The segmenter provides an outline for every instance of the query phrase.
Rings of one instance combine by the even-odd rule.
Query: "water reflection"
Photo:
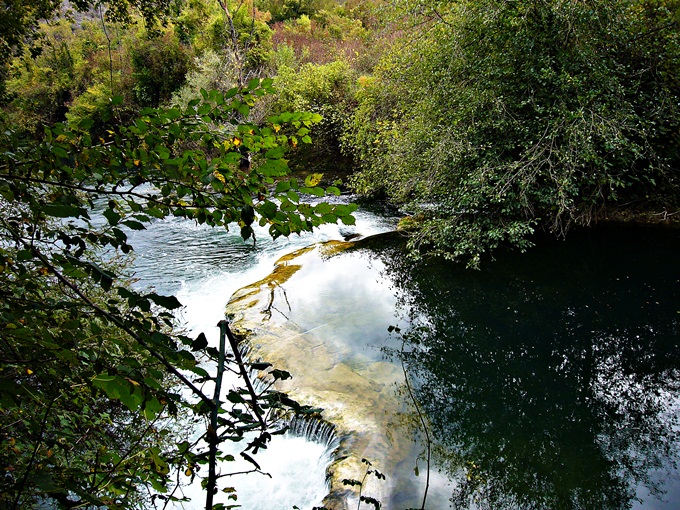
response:
[[[505,254],[479,272],[466,271],[438,261],[411,262],[391,247],[378,250],[385,265],[384,274],[395,286],[400,310],[412,327],[402,333],[406,341],[404,350],[390,349],[392,355],[402,358],[433,431],[437,464],[457,481],[452,498],[453,508],[532,509],[631,509],[642,485],[672,508],[680,506],[680,495],[673,491],[663,494],[665,480],[674,469],[678,451],[680,367],[680,269],[676,260],[680,242],[678,233],[618,228],[577,233],[567,242],[548,243],[525,255]]]

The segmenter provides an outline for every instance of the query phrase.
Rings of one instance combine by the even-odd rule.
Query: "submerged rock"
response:
[[[338,510],[357,506],[361,481],[361,494],[386,504],[395,487],[411,486],[412,480],[401,479],[397,466],[406,459],[413,458],[415,447],[410,430],[397,426],[395,419],[407,410],[404,401],[398,394],[398,389],[404,383],[402,366],[381,359],[378,348],[368,349],[362,342],[338,338],[338,322],[357,321],[359,329],[356,339],[363,333],[376,337],[375,332],[361,330],[361,316],[333,316],[332,303],[321,302],[303,306],[300,301],[304,295],[309,302],[314,303],[314,294],[327,297],[334,290],[325,285],[323,276],[330,272],[360,294],[373,294],[380,268],[375,263],[367,269],[364,264],[347,271],[347,255],[334,268],[331,259],[357,247],[359,243],[331,241],[300,250],[278,260],[272,273],[266,278],[241,289],[232,296],[227,308],[233,331],[248,342],[250,359],[260,359],[292,374],[293,378],[280,382],[278,389],[286,392],[302,404],[323,408],[322,419],[334,425],[340,441],[328,473],[331,489],[323,504],[329,509]],[[371,320],[376,321],[375,313],[370,310],[360,310],[358,315],[369,314]],[[383,336],[387,336],[387,324],[379,326]],[[383,308],[388,311],[393,302]],[[386,481],[378,473],[387,475]],[[345,296],[339,299],[355,299]]]

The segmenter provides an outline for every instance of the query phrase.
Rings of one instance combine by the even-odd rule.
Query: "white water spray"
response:
[[[244,286],[267,276],[280,256],[313,243],[333,239],[339,240],[349,234],[371,235],[394,227],[394,220],[363,212],[357,212],[357,225],[353,228],[327,224],[314,233],[272,241],[264,230],[256,232],[258,244],[244,243],[237,232],[227,232],[196,225],[189,221],[172,218],[152,224],[146,231],[129,233],[137,255],[135,269],[141,285],[152,286],[160,293],[175,293],[184,307],[181,314],[182,325],[190,335],[205,334],[210,345],[217,346],[219,333],[217,323],[223,319],[227,303],[234,292]],[[306,423],[294,422],[286,434],[273,437],[266,450],[259,453],[257,459],[263,471],[271,476],[253,474],[224,477],[220,481],[220,488],[235,487],[238,500],[228,500],[229,493],[221,493],[216,502],[241,505],[244,510],[290,510],[295,506],[302,510],[320,506],[327,493],[326,468],[330,463],[335,445],[331,427],[312,421]],[[173,508],[192,510],[205,508],[205,495],[198,482],[182,488],[182,494],[192,500],[188,503],[177,503]],[[242,461],[234,461],[221,466],[223,472],[249,471],[253,466]],[[235,458],[247,442],[233,444]],[[227,380],[225,391],[230,390]]]

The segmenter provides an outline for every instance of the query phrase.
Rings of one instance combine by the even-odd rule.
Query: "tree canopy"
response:
[[[678,204],[678,135],[680,126],[679,87],[680,55],[677,2],[633,0],[583,2],[530,0],[514,1],[474,0],[461,2],[400,2],[401,14],[412,23],[410,44],[397,47],[384,60],[375,79],[361,91],[352,127],[344,138],[363,166],[353,183],[363,193],[382,193],[420,215],[412,245],[452,257],[463,257],[476,266],[482,253],[505,242],[526,249],[529,234],[540,227],[562,235],[572,223],[588,224],[617,203],[651,201],[661,208]]]
[[[142,500],[144,486],[153,488],[156,497],[167,497],[170,468],[191,474],[209,460],[198,444],[180,438],[173,422],[184,410],[203,417],[224,404],[205,394],[199,385],[214,378],[199,364],[199,354],[217,356],[217,350],[203,341],[177,333],[172,311],[182,306],[174,297],[132,289],[114,255],[132,251],[126,232],[144,229],[146,223],[174,215],[221,228],[238,223],[243,240],[253,237],[252,223],[259,221],[274,237],[309,230],[325,221],[351,221],[353,207],[305,204],[299,194],[325,195],[314,174],[303,184],[286,177],[285,149],[289,144],[309,142],[309,129],[320,117],[309,113],[284,113],[256,125],[243,120],[257,98],[271,92],[271,80],[253,79],[247,86],[224,93],[203,91],[203,98],[190,102],[186,109],[145,109],[132,125],[118,125],[99,140],[90,136],[91,119],[75,125],[46,127],[42,142],[21,138],[9,131],[2,135],[0,161],[0,264],[2,283],[0,370],[2,430],[2,462],[7,476],[2,478],[3,504],[19,509],[48,497],[66,507],[87,503],[131,506]],[[225,435],[237,439],[251,428],[262,429],[256,451],[270,432],[261,419],[267,408],[296,405],[272,392],[249,399],[251,414],[239,408],[218,422]],[[239,407],[246,404],[245,398],[235,392],[228,400]]]
[[[82,13],[99,8],[101,16],[105,10],[107,19],[122,23],[131,23],[134,13],[140,13],[148,27],[152,29],[165,19],[170,5],[170,0],[113,0],[106,2],[94,2],[90,0],[75,0],[68,3],[68,10],[61,0],[41,0],[26,2],[19,0],[11,0],[5,3],[0,13],[0,105],[4,98],[5,88],[5,81],[8,77],[9,67],[12,58],[28,47],[33,55],[39,54],[42,49],[41,44],[42,33],[39,26],[41,20],[49,20],[57,16],[69,16],[71,11]]]

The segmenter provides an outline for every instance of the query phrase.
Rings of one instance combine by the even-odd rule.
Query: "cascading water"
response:
[[[318,241],[339,240],[355,233],[369,235],[392,229],[395,222],[359,212],[355,229],[328,225],[314,234],[273,243],[260,231],[258,245],[244,244],[236,233],[222,233],[177,220],[157,222],[136,241],[140,284],[155,285],[158,292],[175,293],[186,306],[183,319],[192,332],[204,331],[213,345],[217,344],[217,325],[227,306],[233,326],[249,339],[250,355],[295,374],[280,387],[302,403],[324,409],[322,417],[335,425],[333,433],[320,422],[291,423],[291,432],[277,437],[257,459],[272,478],[256,475],[225,479],[240,492],[238,503],[245,509],[309,509],[322,504],[332,508],[357,508],[358,494],[347,490],[345,480],[363,480],[369,474],[363,458],[372,460],[388,479],[368,478],[363,495],[375,496],[386,509],[420,508],[427,488],[421,473],[430,472],[426,508],[549,508],[678,509],[680,494],[678,471],[680,415],[680,347],[677,334],[680,272],[672,261],[680,248],[680,236],[672,232],[601,229],[571,234],[568,242],[545,241],[526,255],[499,251],[497,261],[474,273],[440,260],[413,261],[404,256],[399,240],[380,235],[357,243],[330,242],[300,250]],[[428,422],[436,458],[430,471],[413,440],[422,424],[410,406],[415,400],[403,386],[407,371],[420,409]],[[196,502],[183,508],[203,508],[201,487],[188,488]],[[404,334],[387,334],[397,326]]]
[[[157,292],[176,295],[184,307],[181,313],[182,325],[193,335],[204,332],[211,346],[218,345],[217,323],[224,318],[225,305],[236,290],[269,274],[275,260],[282,255],[313,243],[355,235],[367,236],[394,228],[395,218],[360,210],[355,213],[356,226],[325,225],[314,232],[273,241],[264,229],[256,229],[257,242],[243,242],[236,228],[233,232],[201,226],[183,219],[170,218],[150,224],[146,230],[129,232],[130,243],[135,247],[134,277],[140,287],[153,287]],[[245,509],[290,509],[296,506],[302,510],[320,506],[328,490],[326,471],[336,445],[331,426],[318,421],[293,420],[286,435],[274,436],[266,451],[258,455],[257,460],[268,477],[260,474],[239,475],[227,478],[224,484],[236,487],[239,505]],[[192,499],[191,503],[177,504],[176,508],[199,509],[204,507],[204,493],[197,482],[182,489],[182,493]],[[229,472],[248,471],[252,466],[233,462],[228,467]],[[236,443],[234,452],[236,456],[245,443]],[[228,503],[226,494],[219,501]]]

